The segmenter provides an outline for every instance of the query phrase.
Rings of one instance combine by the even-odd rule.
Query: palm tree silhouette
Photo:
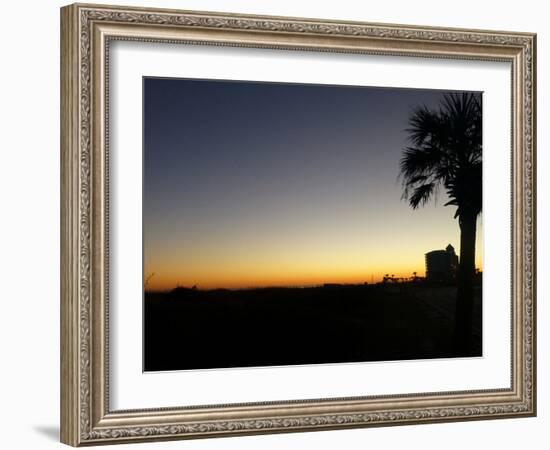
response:
[[[438,109],[430,109],[424,106],[415,109],[409,119],[408,135],[411,146],[404,149],[400,164],[400,172],[403,184],[403,195],[413,209],[424,205],[437,194],[440,188],[444,189],[449,199],[445,206],[456,206],[455,218],[458,218],[460,229],[460,254],[455,322],[455,345],[458,351],[469,352],[473,314],[473,284],[475,269],[475,248],[477,216],[482,212],[482,128],[481,93],[450,93],[443,96]]]

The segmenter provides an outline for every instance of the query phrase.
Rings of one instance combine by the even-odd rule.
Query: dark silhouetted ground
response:
[[[239,290],[217,290],[205,291],[179,288],[170,293],[146,293],[144,305],[144,370],[149,371],[351,362],[369,361],[423,359],[464,356],[481,356],[481,286],[476,288],[472,351],[467,355],[453,352],[452,339],[456,288],[447,286],[431,286],[423,284],[404,283],[399,285],[350,285],[304,288],[274,288]]]

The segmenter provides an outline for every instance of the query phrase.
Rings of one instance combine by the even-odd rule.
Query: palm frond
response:
[[[405,179],[409,179],[432,172],[441,162],[443,156],[438,148],[433,146],[421,146],[417,147],[408,147],[404,149],[402,157],[400,161],[400,170],[402,175]]]
[[[409,120],[409,127],[405,130],[408,134],[408,137],[412,144],[419,146],[428,141],[431,135],[433,135],[435,130],[437,130],[440,125],[440,119],[437,113],[429,110],[425,105],[414,110]]]
[[[436,186],[434,182],[430,183],[427,183],[416,186],[413,191],[409,198],[409,204],[413,209],[417,209],[421,204],[422,206],[427,203],[434,192]]]

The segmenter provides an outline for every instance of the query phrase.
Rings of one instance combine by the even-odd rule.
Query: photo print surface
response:
[[[205,369],[469,357],[482,356],[482,92],[144,77],[143,82],[143,369],[147,371]]]

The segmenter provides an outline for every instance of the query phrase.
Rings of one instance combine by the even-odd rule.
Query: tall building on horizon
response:
[[[456,277],[459,261],[458,257],[453,246],[450,244],[443,250],[437,250],[431,251],[425,254],[426,274],[426,280],[434,282],[446,282],[453,281]]]

